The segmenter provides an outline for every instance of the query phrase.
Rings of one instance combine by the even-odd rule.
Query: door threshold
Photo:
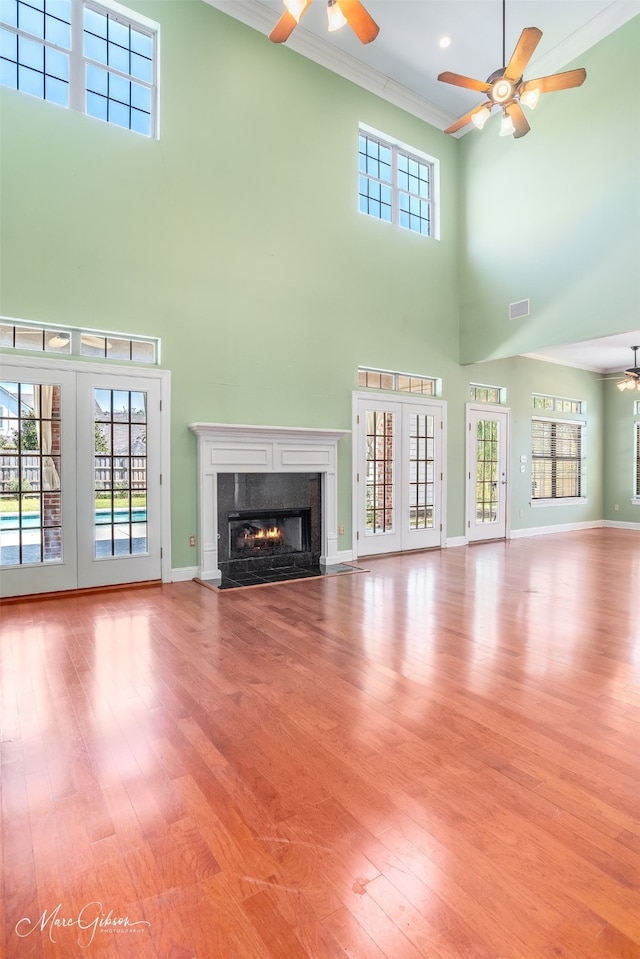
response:
[[[119,591],[125,589],[130,590],[161,586],[163,581],[159,579],[147,581],[72,589],[38,593],[28,593],[6,597],[0,597],[0,606],[18,603],[24,601],[44,600],[68,598]]]

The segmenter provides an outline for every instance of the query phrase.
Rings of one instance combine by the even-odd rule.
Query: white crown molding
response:
[[[286,47],[344,78],[441,130],[446,129],[457,117],[434,104],[379,71],[367,66],[355,58],[338,50],[329,43],[311,33],[300,24],[287,41]],[[608,7],[570,37],[544,56],[533,60],[528,72],[534,77],[559,72],[599,41],[632,19],[640,13],[640,0],[615,0]],[[278,19],[277,15],[257,0],[203,0],[208,4],[223,13],[268,36]],[[467,126],[453,135],[457,139],[471,131]]]
[[[546,363],[556,364],[557,365],[579,369],[585,371],[603,374],[609,371],[594,363],[578,362],[560,357],[554,357],[533,352],[519,354],[523,357]]]
[[[396,106],[443,131],[456,118],[380,72],[368,67],[353,57],[338,50],[333,46],[305,30],[303,26],[298,26],[287,42],[286,47],[367,90]],[[273,28],[278,18],[256,0],[205,0],[209,5],[267,36]]]
[[[533,78],[563,71],[567,65],[582,55],[597,43],[640,14],[640,0],[615,0],[609,6],[560,44],[539,59],[533,59],[527,71],[527,76]]]

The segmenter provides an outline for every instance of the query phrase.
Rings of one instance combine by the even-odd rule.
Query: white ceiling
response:
[[[483,80],[502,65],[502,0],[363,0],[364,5],[381,29],[374,41],[363,46],[348,27],[328,33],[325,0],[314,0],[286,44],[273,46],[274,58],[290,48],[443,130],[458,117],[485,99],[482,94],[437,81],[437,74],[446,70]],[[563,70],[597,42],[640,13],[640,0],[505,0],[505,51],[507,62],[524,27],[535,25],[544,33],[524,76],[530,79]],[[631,345],[640,345],[640,331],[537,351],[536,358],[606,373],[623,370],[632,365]],[[283,0],[204,0],[212,6],[268,36],[284,9]],[[444,35],[452,39],[446,50],[438,45]],[[575,93],[569,89],[556,95],[570,97]],[[464,128],[457,136],[464,135],[469,128]]]
[[[640,347],[640,330],[635,331],[540,350],[528,355],[535,358],[607,374],[617,373],[634,366],[634,356],[631,347],[636,346]],[[640,352],[637,359],[640,365]]]
[[[481,94],[437,81],[438,73],[447,70],[483,80],[502,65],[502,0],[364,0],[364,6],[381,28],[377,38],[369,44],[361,44],[348,26],[331,34],[327,31],[326,0],[314,0],[284,46],[291,49],[341,74],[442,129],[485,98]],[[524,27],[537,26],[544,33],[524,76],[530,78],[560,71],[571,61],[640,12],[640,0],[507,0],[505,8],[506,30],[505,54],[508,60]],[[283,0],[204,0],[212,6],[268,35],[285,8]],[[451,46],[443,50],[438,43],[444,35],[451,37]],[[573,91],[563,91],[563,96],[571,96]],[[275,57],[281,45],[274,45]]]

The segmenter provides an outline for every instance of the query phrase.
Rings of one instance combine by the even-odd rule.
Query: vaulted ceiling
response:
[[[503,0],[364,0],[365,7],[381,28],[376,40],[363,46],[348,27],[332,33],[327,32],[326,0],[314,0],[285,46],[358,84],[443,130],[459,116],[484,100],[483,95],[437,81],[438,73],[450,71],[483,80],[503,65]],[[640,13],[640,0],[505,0],[505,51],[507,61],[524,27],[536,26],[544,33],[525,74],[530,78],[560,71],[603,38]],[[540,351],[535,356],[543,359],[606,373],[632,366],[631,346],[640,344],[640,330]],[[212,6],[268,36],[284,9],[283,0],[204,0]],[[447,47],[439,46],[445,36],[451,41]],[[571,97],[571,90],[558,95]],[[465,135],[469,126],[456,135]],[[281,48],[274,46],[274,57]]]

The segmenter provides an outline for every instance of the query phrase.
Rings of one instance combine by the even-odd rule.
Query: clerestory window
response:
[[[158,92],[157,71],[158,49],[158,25],[116,4],[101,4],[80,0],[0,0],[0,80],[1,84],[150,137],[157,137]]]
[[[407,146],[361,126],[359,133],[359,211],[366,214],[428,237],[437,237],[437,160]]]

